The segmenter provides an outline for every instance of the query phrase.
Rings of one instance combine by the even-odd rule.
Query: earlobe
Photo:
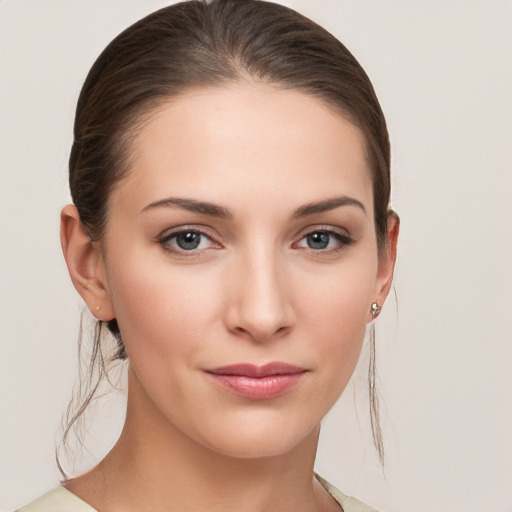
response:
[[[398,237],[399,233],[400,221],[399,217],[394,211],[390,211],[388,215],[387,232],[387,240],[386,245],[382,250],[379,259],[377,278],[373,300],[378,304],[378,311],[380,312],[392,285],[394,270],[396,261]]]
[[[77,209],[71,204],[63,208],[61,215],[61,225],[60,232],[61,244],[64,256],[72,282],[94,316],[100,320],[108,321],[115,317],[105,272],[104,260],[99,242],[92,242],[85,232],[81,223]]]

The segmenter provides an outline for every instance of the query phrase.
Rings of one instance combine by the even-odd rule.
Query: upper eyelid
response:
[[[197,232],[215,241],[216,237],[207,227],[194,225],[184,225],[182,226],[178,226],[164,230],[157,236],[157,239],[160,240],[171,237],[180,233],[185,232],[192,231]]]
[[[350,238],[354,238],[353,237],[350,232],[345,228],[338,226],[326,225],[319,224],[315,225],[311,225],[301,229],[297,232],[296,237],[303,237],[309,234],[317,232],[330,232],[334,233],[341,234]]]

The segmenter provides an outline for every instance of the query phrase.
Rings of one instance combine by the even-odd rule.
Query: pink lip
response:
[[[293,387],[298,383],[307,370],[303,368],[288,364],[279,362],[267,364],[263,366],[258,366],[251,364],[238,364],[214,368],[206,371],[217,383],[226,389],[242,397],[253,399],[268,399],[277,397]]]

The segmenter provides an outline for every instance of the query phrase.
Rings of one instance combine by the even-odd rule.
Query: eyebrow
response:
[[[348,196],[343,195],[307,204],[300,207],[292,213],[292,218],[296,219],[311,215],[325,212],[344,206],[354,206],[362,210],[362,212],[366,215],[366,210],[363,204],[358,200]]]
[[[155,201],[142,208],[141,213],[155,208],[176,206],[183,209],[193,212],[210,216],[226,219],[232,219],[233,215],[224,207],[211,203],[192,199],[180,198],[167,198]]]
[[[233,219],[233,214],[225,207],[208,202],[184,198],[172,198],[172,197],[155,201],[149,204],[142,209],[140,213],[157,208],[175,206],[192,212],[224,219]],[[306,204],[300,207],[293,212],[291,218],[296,219],[328,211],[344,206],[354,206],[360,209],[366,216],[366,210],[363,204],[358,200],[348,196],[342,195],[315,202]]]

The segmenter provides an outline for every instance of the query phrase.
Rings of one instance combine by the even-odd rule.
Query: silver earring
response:
[[[95,310],[98,311],[100,310],[100,306],[96,306]]]
[[[377,317],[380,312],[381,309],[378,303],[377,302],[373,302],[370,309],[373,320],[374,319]]]

